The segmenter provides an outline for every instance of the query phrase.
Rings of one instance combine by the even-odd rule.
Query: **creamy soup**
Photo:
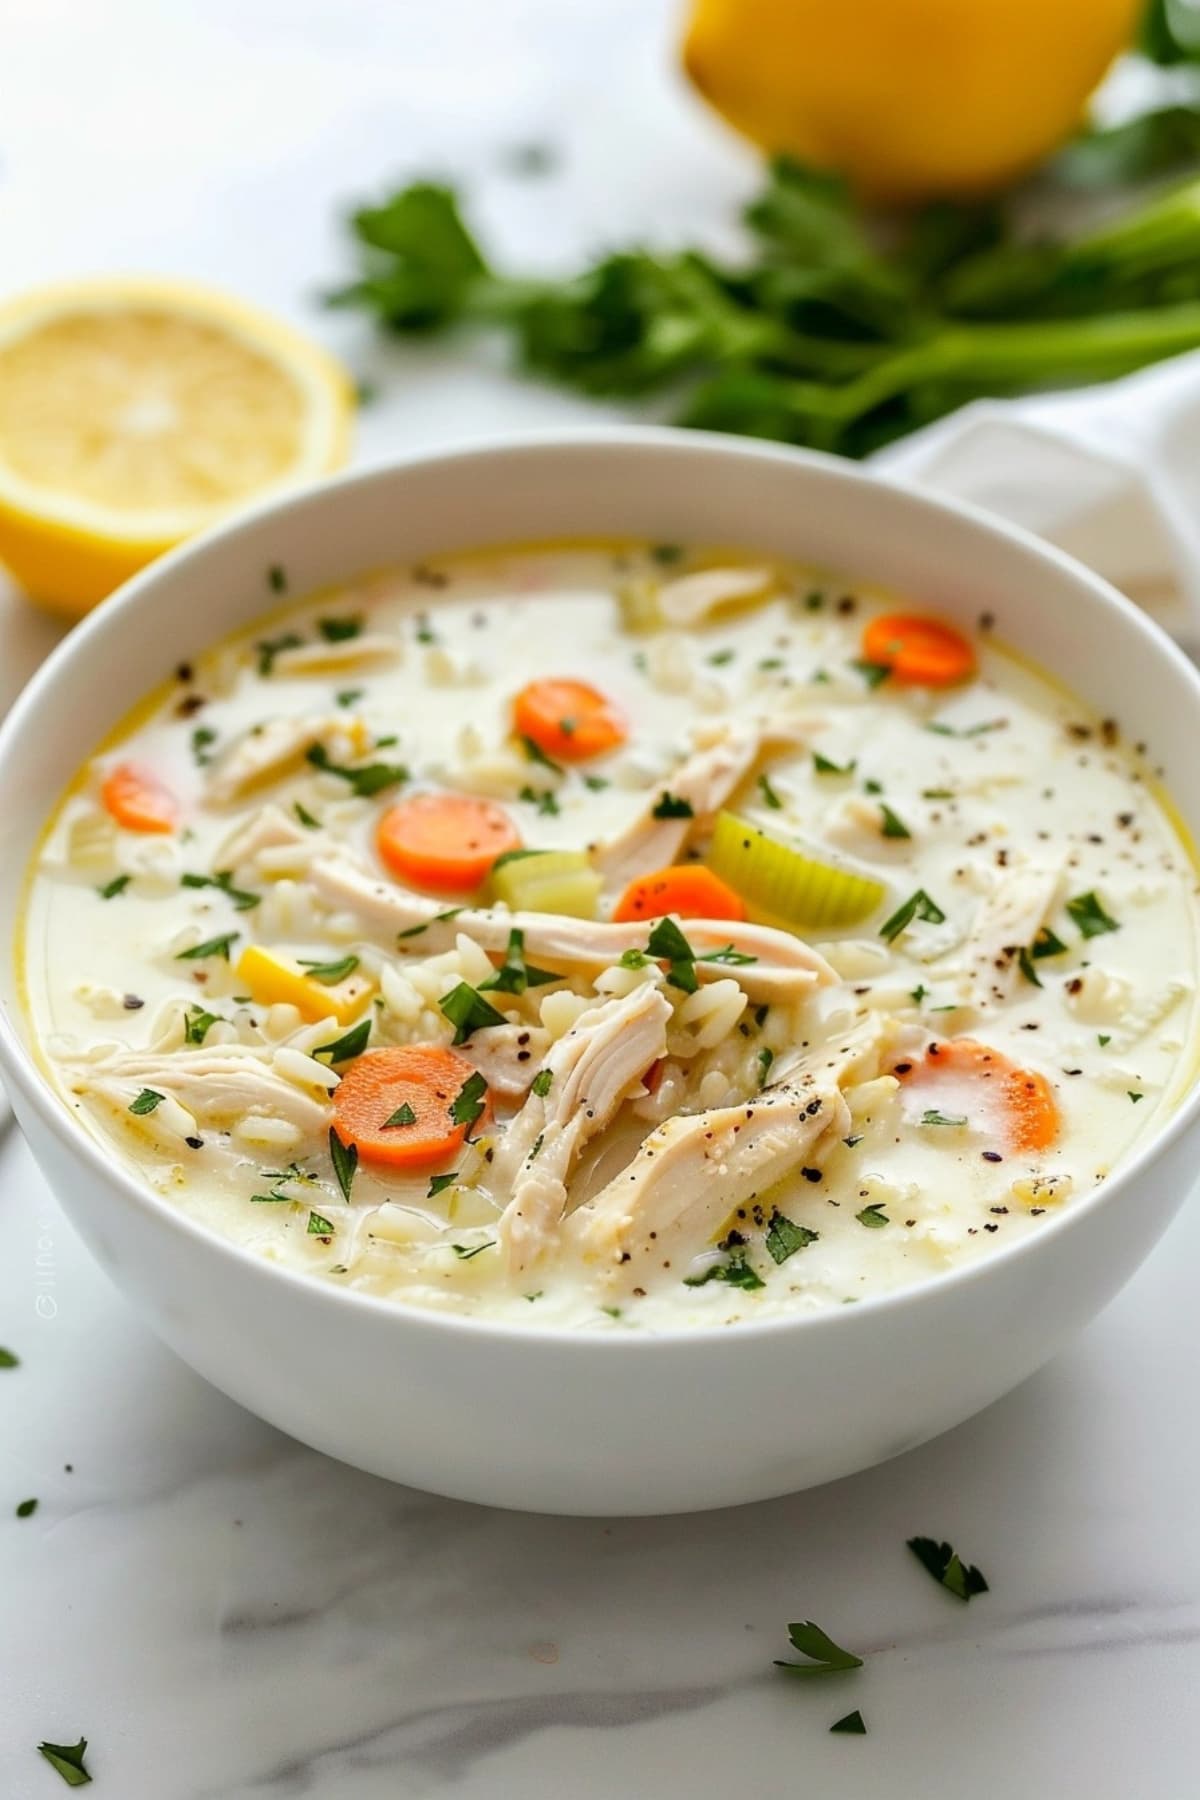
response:
[[[312,1277],[413,1305],[521,1322],[617,1331],[724,1324],[838,1306],[926,1279],[1043,1229],[1157,1128],[1189,1082],[1195,1033],[1196,875],[1136,745],[994,640],[988,618],[960,631],[904,602],[772,562],[669,545],[491,551],[377,576],[290,607],[180,670],[89,762],[57,812],[33,867],[22,953],[33,1034],[63,1101],[142,1182],[210,1230]]]

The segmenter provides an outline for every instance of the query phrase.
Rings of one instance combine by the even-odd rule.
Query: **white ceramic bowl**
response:
[[[1107,1301],[1135,1269],[1185,1196],[1195,1162],[1200,1098],[1194,1090],[1163,1132],[1093,1195],[1080,1198],[1031,1236],[972,1267],[897,1294],[808,1318],[645,1338],[526,1330],[404,1308],[285,1272],[205,1231],[124,1173],[60,1103],[31,1057],[10,953],[0,975],[0,1066],[24,1132],[61,1203],[101,1264],[171,1347],[228,1395],[305,1442],[375,1473],[453,1496],[515,1508],[574,1513],[660,1513],[753,1501],[838,1477],[910,1448],[972,1414],[1031,1373]],[[24,872],[39,830],[65,782],[125,710],[180,662],[265,609],[267,567],[284,564],[296,596],[378,566],[491,542],[603,533],[746,546],[885,584],[968,623],[990,611],[998,630],[1150,747],[1188,824],[1200,827],[1200,679],[1181,654],[1124,599],[1073,561],[974,512],[912,493],[848,464],[730,439],[623,429],[525,439],[355,473],[258,511],[158,563],[77,628],[25,692],[0,734],[0,938],[11,945],[19,918]]]

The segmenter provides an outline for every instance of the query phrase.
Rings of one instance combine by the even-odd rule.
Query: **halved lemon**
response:
[[[323,474],[346,460],[354,401],[349,379],[333,357],[288,324],[229,295],[187,283],[122,277],[41,289],[0,304],[0,559],[32,597],[57,611],[80,614],[152,559],[249,499]]]

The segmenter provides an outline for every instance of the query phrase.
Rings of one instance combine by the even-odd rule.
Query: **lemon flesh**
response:
[[[325,472],[345,460],[352,400],[349,382],[332,358],[282,322],[219,293],[172,284],[96,283],[31,295],[0,309],[0,558],[33,597],[61,611],[80,613],[157,555],[253,497]]]

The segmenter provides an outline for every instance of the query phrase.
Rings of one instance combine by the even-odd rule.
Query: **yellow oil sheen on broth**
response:
[[[32,870],[23,962],[34,1037],[64,1101],[142,1181],[208,1228],[271,1260],[395,1301],[518,1322],[619,1332],[738,1322],[837,1306],[927,1279],[1031,1233],[1098,1184],[1177,1101],[1195,1056],[1195,872],[1118,721],[1103,720],[993,642],[990,620],[957,629],[902,601],[764,559],[665,545],[508,549],[396,570],[288,608],[197,660],[93,758],[61,805]]]

